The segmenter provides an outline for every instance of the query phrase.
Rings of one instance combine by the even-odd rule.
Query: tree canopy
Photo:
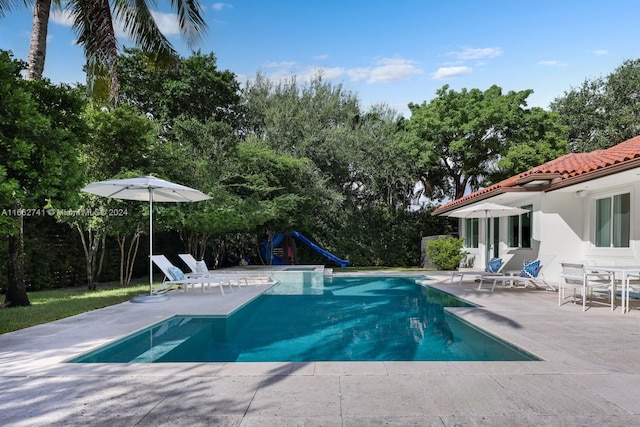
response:
[[[0,217],[0,233],[9,236],[8,286],[5,301],[6,305],[29,305],[25,288],[23,226],[25,217],[47,215],[46,206],[53,201],[64,204],[77,197],[77,193],[84,179],[83,170],[79,167],[78,160],[80,141],[87,131],[80,115],[84,101],[77,92],[66,86],[55,86],[46,81],[25,81],[20,74],[26,64],[13,58],[9,52],[0,51],[0,150],[3,154],[0,158],[0,203],[5,211]]]
[[[625,61],[606,77],[587,79],[579,86],[566,91],[563,95],[556,98],[550,105],[551,110],[557,113],[561,123],[568,127],[568,137],[572,152],[586,152],[610,147],[640,134],[640,66],[640,59]]]
[[[404,141],[404,147],[416,160],[417,173],[424,187],[432,198],[460,198],[469,190],[474,191],[507,174],[515,174],[555,157],[565,149],[562,130],[556,123],[557,117],[539,109],[528,109],[526,99],[533,91],[527,90],[503,94],[502,89],[495,85],[484,91],[477,89],[454,91],[446,85],[437,91],[437,97],[420,105],[410,104],[412,115],[407,126],[408,134]],[[528,162],[521,154],[524,150],[539,153]]]
[[[110,279],[118,262],[121,284],[129,281],[144,257],[135,254],[148,254],[144,239],[149,212],[144,204],[93,197],[77,191],[90,181],[150,174],[199,189],[213,198],[199,204],[158,204],[153,227],[166,253],[189,252],[217,267],[234,262],[242,254],[258,260],[256,247],[266,231],[299,231],[329,251],[358,265],[417,265],[422,236],[447,232],[446,220],[429,215],[435,201],[457,197],[561,156],[569,150],[567,138],[572,126],[561,112],[527,107],[528,90],[503,92],[501,88],[453,90],[444,85],[432,100],[410,105],[412,116],[407,120],[382,103],[364,110],[357,95],[318,75],[307,81],[272,81],[260,74],[241,86],[232,72],[219,69],[214,55],[197,52],[178,61],[173,69],[150,67],[148,53],[132,48],[118,56],[121,88],[118,107],[96,108],[77,90],[43,81],[25,81],[20,74],[25,65],[3,52],[0,64],[0,146],[7,155],[0,160],[0,203],[8,209],[13,206],[96,207],[124,206],[127,217],[48,218],[74,226],[60,229],[47,222],[46,228],[59,235],[75,229],[79,248],[84,249],[86,268],[81,275],[93,283],[100,278],[102,262]],[[0,216],[1,232],[19,237],[22,224],[15,216]],[[622,99],[633,66],[610,80]],[[29,221],[27,245],[47,245],[35,224]],[[303,263],[324,263],[319,255],[300,247]],[[20,289],[18,264],[10,257],[12,289]],[[22,253],[19,240],[9,239],[10,246],[0,248],[8,254]],[[626,122],[620,118],[618,127],[632,127],[632,113]],[[50,286],[40,275],[36,288]]]

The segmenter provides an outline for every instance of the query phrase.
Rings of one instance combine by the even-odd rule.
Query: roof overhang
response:
[[[562,174],[556,173],[535,173],[524,176],[516,181],[516,185],[525,187],[530,188],[534,187],[538,189],[542,189],[542,187],[548,187],[553,183],[558,181],[562,179]]]

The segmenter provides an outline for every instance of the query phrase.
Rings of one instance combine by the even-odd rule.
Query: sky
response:
[[[455,90],[479,88],[483,91],[496,84],[506,91],[534,90],[527,100],[529,107],[548,108],[550,102],[588,80],[607,76],[625,61],[640,58],[640,0],[535,0],[396,0],[392,1],[362,0],[289,1],[281,0],[231,0],[224,2],[200,1],[208,29],[197,45],[188,47],[178,34],[176,20],[167,1],[158,1],[154,16],[162,31],[181,55],[188,58],[193,49],[215,54],[219,70],[231,70],[242,85],[259,72],[274,80],[296,77],[298,83],[318,74],[356,95],[365,111],[375,104],[384,104],[410,118],[408,103],[427,103],[436,97],[436,91],[446,85]],[[55,13],[50,22],[44,76],[56,83],[84,82],[82,49],[75,44],[75,36],[64,13]],[[0,49],[11,50],[16,58],[26,60],[33,12],[24,8],[8,12],[0,21]],[[130,47],[132,43],[122,34],[120,45]]]

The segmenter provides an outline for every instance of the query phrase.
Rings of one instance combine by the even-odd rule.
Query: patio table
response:
[[[640,275],[640,266],[634,265],[630,265],[628,266],[585,266],[585,269],[594,272],[600,271],[604,272],[608,272],[618,276],[621,281],[622,288],[621,291],[621,311],[623,315],[629,311],[630,285],[630,275]],[[615,291],[613,294],[615,299]]]

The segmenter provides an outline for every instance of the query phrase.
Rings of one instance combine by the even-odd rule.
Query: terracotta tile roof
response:
[[[587,153],[571,153],[531,169],[523,174],[548,173],[559,173],[567,177],[588,173],[602,168],[640,157],[640,136],[637,136],[607,149],[594,151]]]
[[[570,153],[490,186],[443,205],[435,210],[432,214],[436,215],[453,210],[501,193],[515,191],[528,191],[521,185],[538,178],[548,180],[551,184],[543,190],[548,191],[566,186],[562,184],[578,180],[583,181],[619,172],[619,167],[629,162],[633,162],[628,167],[638,167],[634,159],[640,159],[640,135],[607,149],[599,150],[587,153]]]

